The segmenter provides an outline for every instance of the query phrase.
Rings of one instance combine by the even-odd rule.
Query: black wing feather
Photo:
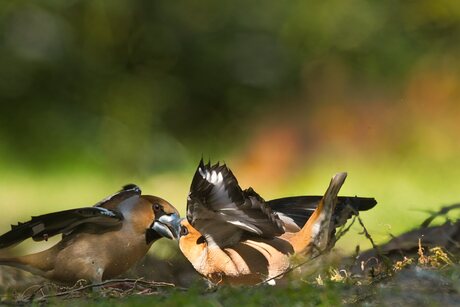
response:
[[[245,232],[265,237],[272,237],[284,233],[283,223],[259,195],[251,189],[243,191],[238,184],[237,180],[231,171],[225,164],[221,165],[218,163],[212,166],[209,163],[205,165],[201,160],[193,178],[187,203],[187,218],[191,225],[198,229],[204,236],[211,237],[213,241],[221,246],[225,246],[235,242]]]
[[[291,218],[301,229],[317,207],[323,196],[295,196],[293,197],[286,197],[267,201],[267,205],[270,206],[273,211],[281,213]],[[373,198],[339,196],[338,199],[333,216],[336,220],[336,227],[343,225],[343,219],[342,214],[349,205],[353,210],[350,211],[365,211],[374,207],[378,202]],[[345,221],[352,216],[350,214],[346,214]]]
[[[90,223],[100,225],[106,227],[118,225],[123,218],[121,213],[103,208],[95,207],[88,207],[86,208],[80,208],[51,213],[39,216],[34,216],[30,221],[16,225],[12,225],[12,230],[0,236],[0,248],[4,248],[21,242],[31,237],[36,241],[48,240],[48,238],[61,233],[65,234],[71,231],[78,226],[85,223]]]
[[[58,234],[68,234],[74,230],[79,226],[83,224],[88,224],[95,225],[102,228],[106,228],[119,225],[123,219],[123,215],[116,210],[104,208],[113,203],[119,203],[133,196],[142,194],[140,190],[136,185],[131,184],[125,186],[118,192],[110,196],[99,202],[94,207],[86,207],[61,211],[32,217],[30,221],[24,223],[20,222],[16,225],[12,225],[10,231],[0,236],[0,248],[4,248],[21,242],[29,238],[33,238],[33,240],[38,241],[46,240],[49,238]]]

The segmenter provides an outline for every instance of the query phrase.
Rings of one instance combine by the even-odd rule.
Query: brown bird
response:
[[[224,165],[206,165],[201,161],[193,178],[187,203],[187,219],[181,222],[179,245],[182,252],[198,272],[214,284],[226,283],[237,284],[254,284],[269,280],[273,282],[273,277],[280,277],[289,269],[291,255],[298,254],[311,256],[331,248],[334,243],[335,228],[344,224],[351,216],[359,211],[367,210],[375,206],[376,202],[374,198],[346,197],[336,197],[346,177],[346,173],[340,173],[334,176],[324,196],[303,196],[282,198],[266,202],[251,188],[243,191],[231,171]]]
[[[31,238],[36,241],[41,241],[58,234],[62,234],[62,240],[52,247],[42,252],[13,258],[0,258],[0,265],[6,265],[16,267],[42,276],[57,282],[69,284],[84,279],[96,283],[106,279],[110,279],[126,271],[146,254],[153,242],[162,237],[177,238],[177,233],[179,217],[177,210],[165,200],[155,196],[147,195],[141,195],[141,190],[134,184],[124,186],[122,190],[98,203],[94,206],[67,210],[34,217],[28,222],[13,225],[11,230],[0,237],[0,248],[4,248]]]

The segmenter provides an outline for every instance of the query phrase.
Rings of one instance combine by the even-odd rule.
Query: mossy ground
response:
[[[149,306],[159,304],[166,306],[292,306],[333,306],[344,305],[391,306],[398,305],[447,306],[454,305],[460,301],[460,268],[456,255],[450,254],[440,247],[428,249],[420,247],[415,254],[405,256],[400,260],[387,259],[371,269],[366,269],[360,274],[356,274],[358,264],[353,264],[352,258],[326,255],[312,262],[308,262],[292,271],[275,286],[263,285],[248,287],[217,286],[211,287],[198,279],[185,287],[180,287],[173,284],[150,282],[143,279],[124,279],[109,281],[98,287],[80,283],[70,288],[62,287],[49,283],[36,284],[20,290],[10,290],[2,296],[2,304],[13,305],[20,304],[82,306]],[[303,270],[306,265],[308,270]]]

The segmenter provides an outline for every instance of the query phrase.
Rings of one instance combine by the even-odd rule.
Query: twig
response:
[[[316,249],[318,253],[312,256],[305,261],[298,264],[286,270],[286,271],[268,279],[258,283],[256,286],[266,284],[272,280],[280,278],[288,274],[294,270],[312,261],[322,255],[326,252],[330,250],[330,248],[327,248],[321,251],[316,246],[312,246],[312,249]],[[339,231],[335,240],[336,243],[344,234],[348,232],[354,223],[357,218],[363,230],[366,237],[371,243],[374,249],[375,249],[379,252],[378,246],[376,245],[364,224],[359,216],[359,212],[350,207],[354,213],[352,222],[344,229]]]
[[[26,293],[30,290],[36,287],[38,288],[34,289],[28,298],[29,299],[33,299],[38,292],[43,290],[44,286],[45,285],[33,285],[24,290],[21,296],[24,298],[26,298]]]
[[[439,211],[433,213],[421,224],[421,228],[425,228],[429,226],[432,221],[437,217],[440,216],[445,215],[450,211],[454,209],[459,209],[460,207],[460,203],[459,203],[448,206],[446,206],[442,207]]]
[[[352,220],[349,225],[345,228],[344,229],[345,225],[342,227],[341,228],[337,233],[335,241],[336,242],[344,235],[349,231],[355,222],[357,216],[355,215],[354,215]]]
[[[176,288],[175,284],[163,282],[155,282],[145,281],[141,279],[113,279],[111,280],[107,280],[100,283],[96,283],[83,286],[76,288],[72,288],[69,290],[61,292],[54,294],[45,295],[35,300],[39,302],[55,297],[60,297],[84,291],[84,290],[89,289],[95,288],[111,284],[120,283],[134,283],[134,288],[138,284],[140,284],[152,287],[172,287]],[[178,288],[181,289],[183,288]]]
[[[366,237],[370,242],[373,248],[374,249],[378,251],[378,247],[375,243],[370,234],[367,230],[367,229],[359,216],[356,216],[358,220],[358,221],[363,229],[364,233]]]
[[[393,265],[389,257],[383,254],[381,251],[380,247],[377,245],[375,243],[371,236],[360,217],[358,215],[357,218],[359,222],[363,229],[364,233],[366,237],[370,242],[372,246],[372,247],[376,252],[377,255],[381,257],[382,261],[387,267],[391,267]]]

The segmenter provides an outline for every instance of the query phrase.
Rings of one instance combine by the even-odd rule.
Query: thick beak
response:
[[[179,239],[180,227],[180,223],[181,219],[178,214],[174,213],[169,215],[166,214],[162,215],[159,219],[155,220],[151,228],[161,236],[171,239]]]

